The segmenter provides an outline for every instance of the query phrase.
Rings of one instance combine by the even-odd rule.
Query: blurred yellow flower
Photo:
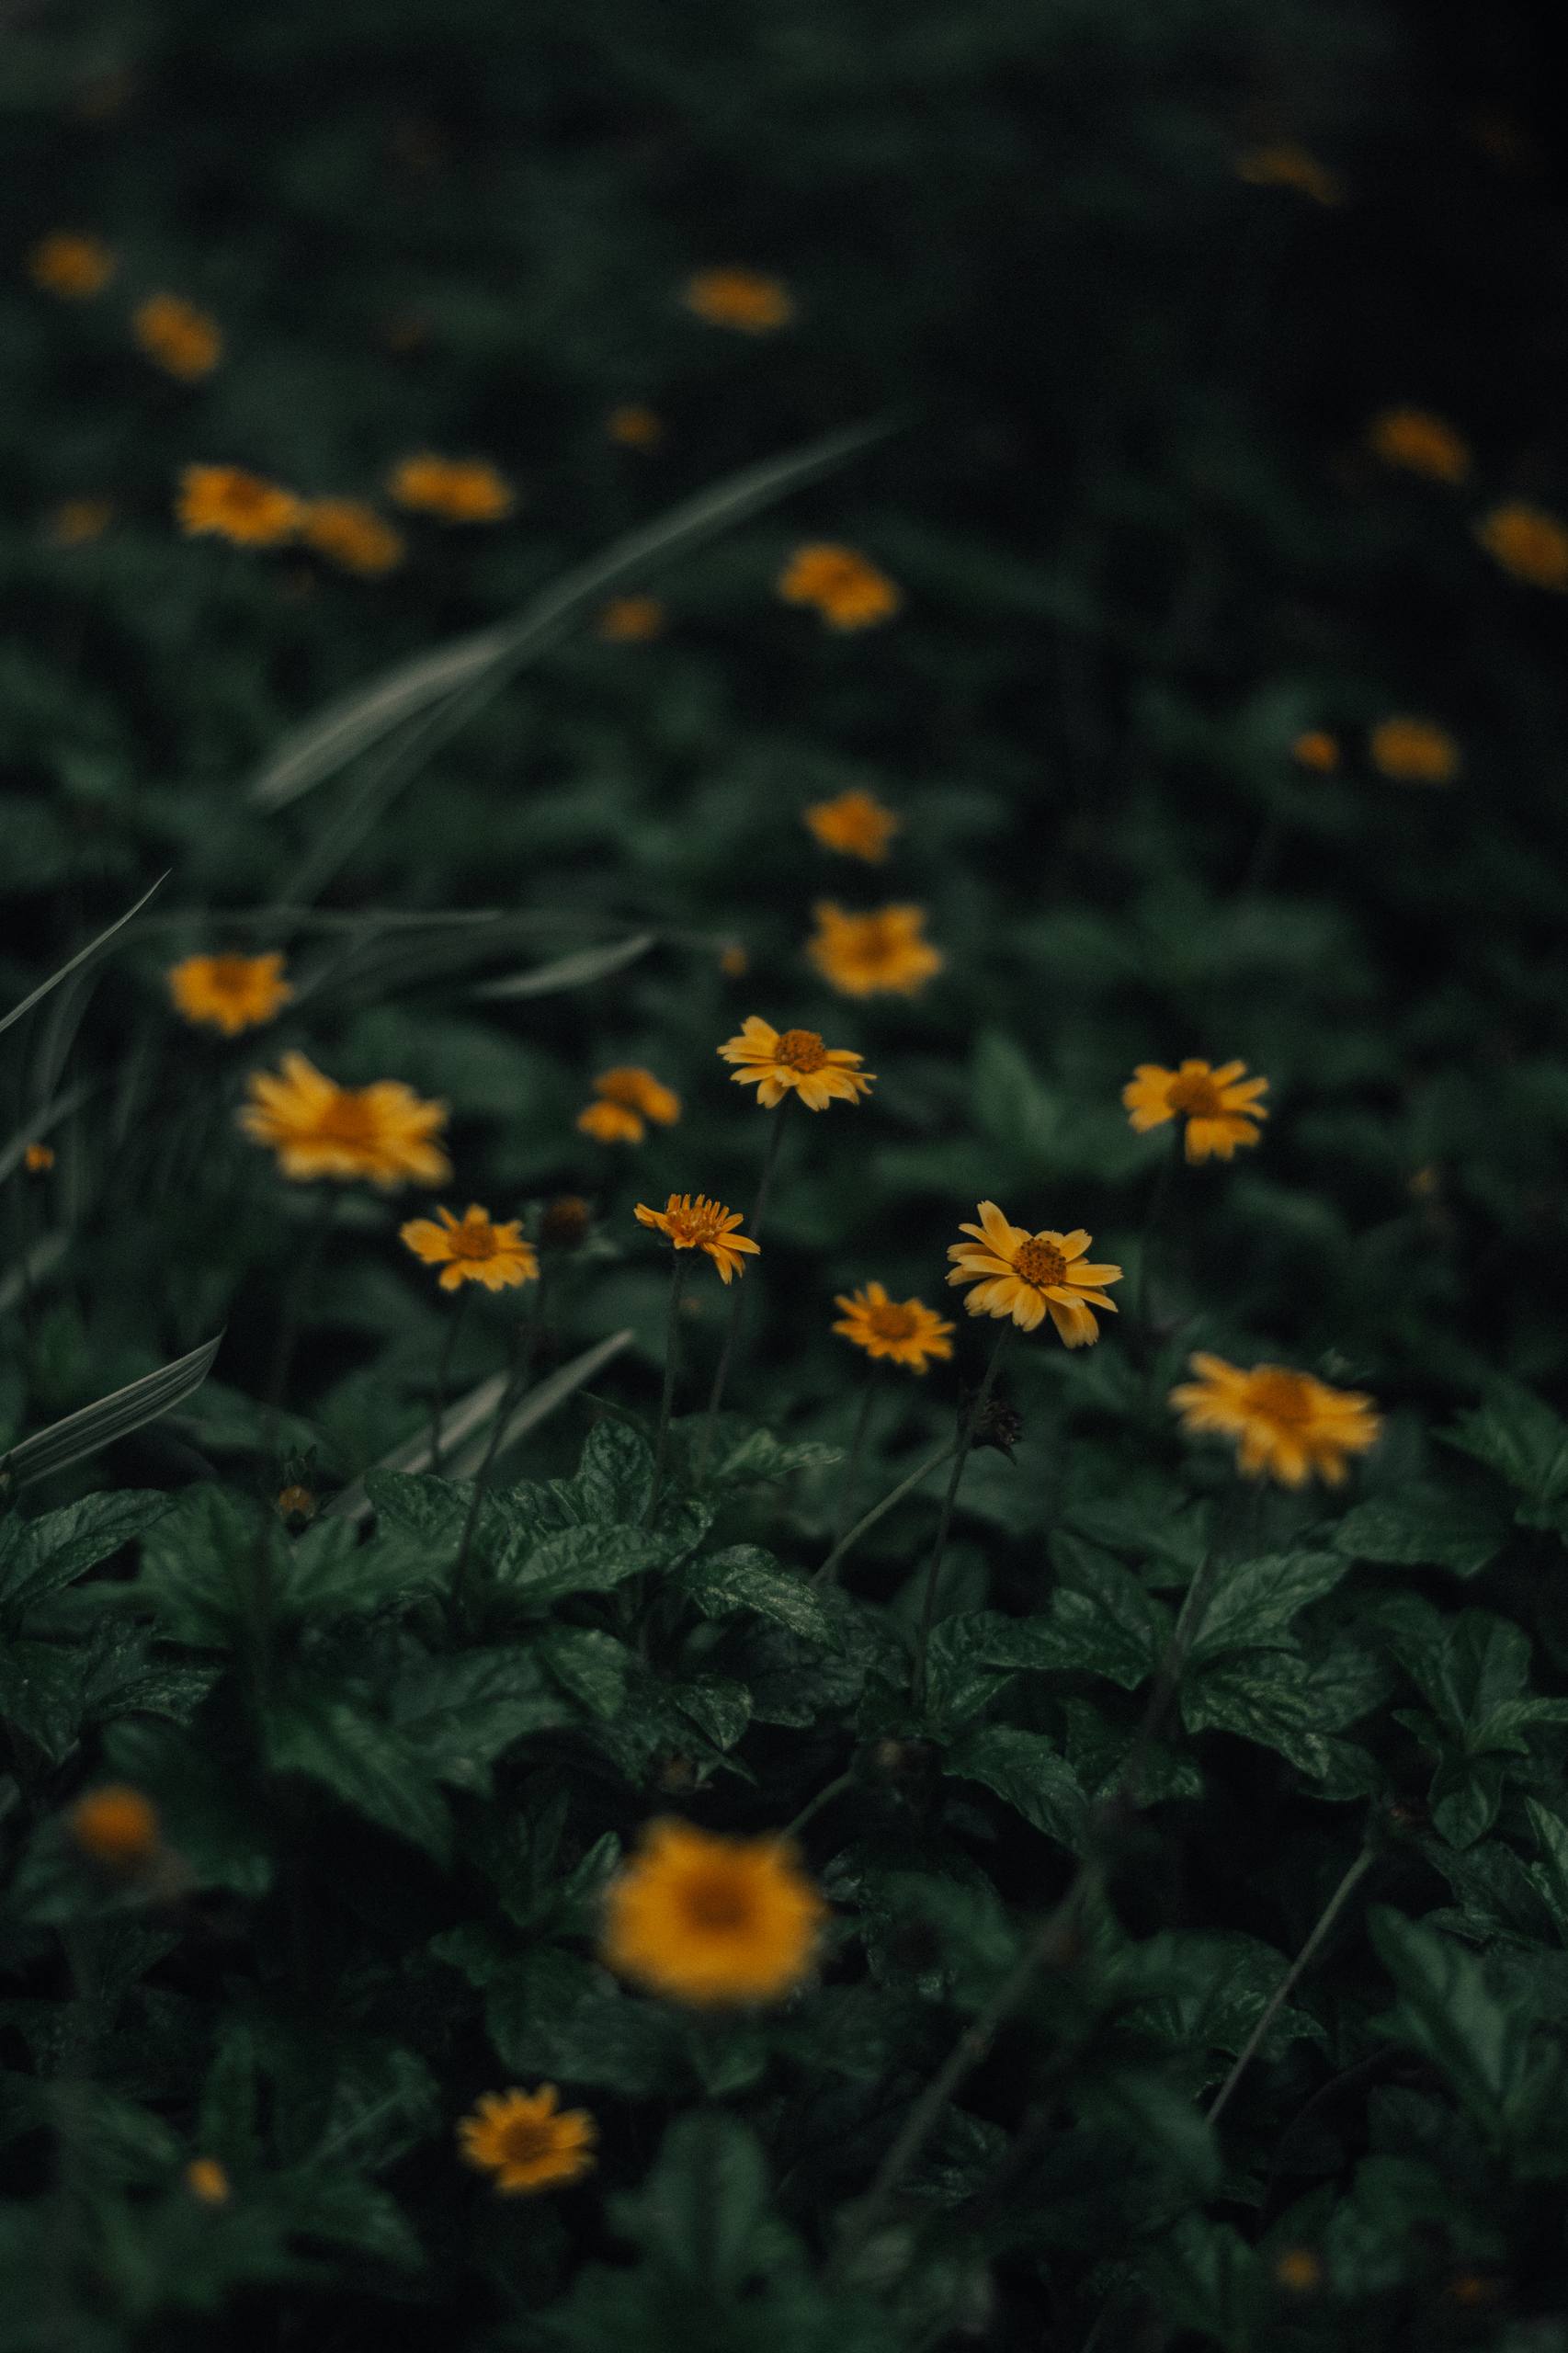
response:
[[[881,1284],[871,1280],[861,1289],[835,1299],[844,1316],[831,1326],[834,1332],[863,1349],[873,1359],[887,1358],[921,1375],[926,1371],[929,1360],[949,1358],[952,1356],[951,1336],[956,1326],[942,1319],[917,1298],[894,1302]]]
[[[1472,460],[1470,446],[1457,429],[1434,414],[1411,406],[1397,406],[1380,412],[1370,422],[1367,437],[1372,451],[1386,464],[1449,483],[1460,483],[1470,474]]]
[[[304,507],[299,532],[306,544],[339,568],[364,576],[381,575],[397,567],[404,559],[407,545],[402,534],[369,505],[346,496],[312,500]]]
[[[711,267],[696,273],[687,279],[683,297],[686,307],[709,324],[756,335],[775,331],[790,324],[795,314],[794,302],[787,288],[778,278],[744,267]]]
[[[805,945],[809,959],[835,990],[847,996],[863,997],[877,994],[915,995],[944,966],[945,957],[924,938],[925,910],[916,904],[892,904],[861,915],[853,914],[824,901],[812,910],[818,928]]]
[[[455,1291],[463,1282],[476,1282],[494,1291],[536,1280],[539,1271],[537,1254],[521,1233],[520,1220],[495,1224],[483,1208],[471,1203],[460,1221],[447,1208],[438,1206],[436,1220],[411,1219],[400,1228],[400,1239],[422,1262],[443,1267],[438,1279],[440,1288]]]
[[[451,459],[424,451],[403,459],[389,476],[390,494],[400,506],[449,522],[475,523],[497,520],[510,512],[515,504],[515,492],[496,469],[485,461]]]
[[[755,1014],[744,1020],[740,1033],[717,1048],[722,1059],[741,1065],[733,1074],[733,1083],[757,1085],[759,1106],[774,1108],[790,1090],[798,1093],[802,1103],[812,1110],[824,1110],[834,1098],[856,1102],[869,1093],[875,1075],[860,1072],[861,1054],[848,1050],[825,1048],[820,1034],[797,1028],[779,1032]]]
[[[282,977],[285,958],[280,951],[254,956],[193,956],[172,967],[166,975],[171,997],[177,1011],[191,1024],[214,1027],[229,1037],[272,1020],[295,992]]]
[[[593,1082],[596,1097],[577,1117],[576,1127],[602,1142],[640,1143],[643,1139],[648,1122],[667,1126],[676,1123],[681,1116],[681,1097],[643,1067],[618,1065],[597,1075]]]
[[[432,1186],[446,1183],[452,1174],[449,1161],[433,1140],[445,1127],[449,1114],[445,1104],[422,1099],[402,1082],[382,1081],[362,1088],[342,1088],[314,1067],[304,1055],[293,1051],[283,1056],[281,1074],[253,1072],[246,1082],[252,1101],[238,1113],[238,1123],[247,1137],[276,1151],[282,1175],[294,1181],[365,1179],[383,1190],[394,1190],[411,1180]]]
[[[885,620],[898,611],[903,600],[899,587],[871,562],[853,549],[835,543],[807,543],[795,551],[777,582],[778,593],[786,602],[815,608],[830,627],[850,632]]]
[[[665,428],[662,420],[651,407],[642,404],[630,403],[618,405],[609,412],[605,424],[606,436],[619,446],[642,450],[656,449],[664,439]]]
[[[1010,1319],[1021,1328],[1033,1331],[1049,1314],[1064,1344],[1070,1348],[1095,1343],[1100,1336],[1093,1309],[1117,1313],[1103,1287],[1121,1280],[1122,1269],[1114,1264],[1086,1264],[1084,1257],[1093,1237],[1082,1228],[1066,1233],[1046,1229],[1032,1233],[1008,1222],[994,1200],[978,1204],[979,1225],[961,1222],[960,1230],[974,1240],[949,1246],[948,1256],[956,1263],[947,1278],[949,1285],[973,1285],[963,1303],[970,1313]]]
[[[239,546],[271,547],[285,543],[295,537],[303,510],[301,501],[285,488],[243,469],[227,465],[190,464],[182,470],[176,511],[182,530],[187,536],[210,535],[222,537]]]
[[[577,2181],[593,2167],[597,2126],[589,2111],[560,2109],[557,2087],[547,2083],[531,2095],[517,2088],[484,2095],[457,2128],[461,2155],[470,2165],[493,2174],[494,2189],[506,2195],[531,2195]]]
[[[228,2172],[218,2160],[210,2156],[202,2156],[190,2161],[185,2168],[184,2178],[187,2188],[200,2203],[215,2207],[226,2204],[233,2194]]]
[[[59,547],[75,547],[88,543],[102,536],[113,519],[116,502],[106,496],[80,496],[62,502],[46,517],[45,529],[51,540]]]
[[[1176,1386],[1169,1396],[1187,1435],[1221,1435],[1238,1442],[1238,1468],[1246,1477],[1268,1476],[1286,1486],[1300,1487],[1315,1472],[1332,1485],[1344,1482],[1347,1457],[1369,1449],[1381,1432],[1373,1399],[1362,1393],[1337,1390],[1308,1374],[1267,1363],[1244,1370],[1210,1353],[1197,1352],[1188,1359],[1196,1380]]]
[[[666,610],[662,601],[649,595],[629,595],[610,599],[599,609],[596,633],[608,642],[646,642],[659,636],[665,627]]]
[[[744,1838],[712,1835],[681,1820],[663,1819],[649,1824],[639,1850],[611,1882],[607,1896],[601,1955],[611,1969],[658,1994],[698,2006],[731,2006],[781,2000],[809,1972],[827,1908],[798,1864],[791,1843],[779,1837]]]
[[[721,950],[719,959],[721,971],[727,979],[737,979],[745,975],[750,967],[750,958],[744,945],[737,941],[725,942]]]
[[[1523,584],[1557,593],[1568,592],[1568,527],[1556,516],[1523,501],[1509,501],[1492,509],[1476,526],[1476,538],[1501,567]]]
[[[638,1222],[663,1233],[676,1250],[696,1249],[709,1256],[726,1287],[734,1276],[744,1273],[744,1256],[760,1254],[760,1245],[738,1233],[743,1215],[709,1197],[670,1194],[663,1212],[638,1202],[633,1209]]]
[[[28,275],[40,289],[69,301],[92,298],[104,289],[113,277],[117,265],[114,253],[104,241],[93,234],[59,231],[45,235],[31,247],[26,258]]]
[[[210,316],[179,296],[162,291],[146,299],[134,311],[131,324],[133,338],[145,356],[165,371],[181,381],[194,381],[211,372],[222,356],[222,333]]]
[[[1279,2284],[1294,2293],[1311,2293],[1323,2285],[1326,2271],[1322,2258],[1312,2248],[1293,2246],[1282,2250],[1274,2263],[1274,2276]]]
[[[885,861],[892,837],[902,829],[903,820],[867,790],[851,788],[833,799],[807,805],[802,813],[804,824],[824,847],[872,863]]]
[[[1292,756],[1301,767],[1320,774],[1330,774],[1337,770],[1341,756],[1339,742],[1332,733],[1323,730],[1308,730],[1298,735],[1291,745]]]
[[[1237,1146],[1255,1146],[1260,1139],[1257,1123],[1269,1116],[1258,1099],[1269,1088],[1264,1077],[1243,1080],[1245,1062],[1234,1061],[1216,1068],[1199,1059],[1188,1059],[1176,1072],[1155,1064],[1137,1065],[1134,1078],[1123,1088],[1122,1098],[1134,1131],[1142,1133],[1181,1115],[1186,1120],[1185,1155],[1189,1164],[1201,1164],[1212,1156],[1230,1161]]]
[[[162,1852],[161,1825],[155,1806],[139,1790],[126,1784],[108,1783],[85,1794],[70,1808],[66,1820],[71,1837],[83,1853],[108,1870],[124,1873],[139,1872],[158,1859]]]
[[[1383,719],[1372,731],[1369,740],[1369,757],[1380,772],[1394,781],[1443,786],[1455,780],[1461,771],[1461,756],[1454,738],[1437,723],[1423,717],[1401,714]]]
[[[23,1163],[26,1172],[32,1175],[47,1174],[55,1165],[56,1156],[52,1148],[42,1142],[34,1141],[27,1143],[23,1155]]]
[[[1236,176],[1248,184],[1292,188],[1324,206],[1336,206],[1345,200],[1343,181],[1301,145],[1288,141],[1249,148],[1236,157]]]

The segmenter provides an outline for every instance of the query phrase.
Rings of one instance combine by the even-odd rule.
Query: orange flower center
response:
[[[683,1893],[683,1909],[691,1927],[702,1932],[720,1934],[736,1932],[747,1925],[752,1912],[747,1892],[728,1876],[714,1874],[691,1880]]]
[[[822,1069],[827,1062],[827,1054],[820,1034],[801,1029],[790,1029],[779,1037],[775,1051],[777,1061],[802,1074],[812,1074]]]
[[[509,2120],[501,2128],[498,2137],[502,2155],[506,2163],[516,2165],[531,2164],[553,2153],[554,2142],[551,2122],[530,2118],[517,2118]]]
[[[322,1137],[355,1149],[365,1150],[376,1143],[378,1132],[374,1112],[359,1091],[339,1088],[314,1120],[315,1131]]]
[[[869,1329],[877,1336],[892,1342],[914,1336],[917,1329],[916,1317],[907,1305],[889,1302],[872,1306],[867,1311],[866,1321]]]
[[[1255,1373],[1249,1382],[1249,1408],[1278,1422],[1291,1426],[1303,1425],[1312,1418],[1312,1408],[1309,1391],[1301,1376],[1284,1369],[1265,1368]]]
[[[1207,1073],[1177,1075],[1168,1086],[1166,1099],[1171,1108],[1192,1117],[1210,1119],[1220,1114],[1222,1108],[1219,1094],[1210,1076]]]
[[[1018,1248],[1013,1262],[1015,1273],[1024,1281],[1042,1290],[1062,1284],[1066,1277],[1067,1263],[1061,1252],[1052,1245],[1035,1238],[1028,1238]]]
[[[497,1239],[494,1227],[488,1220],[464,1220],[455,1228],[449,1231],[449,1245],[454,1256],[472,1260],[486,1259],[497,1254]]]
[[[217,956],[210,960],[207,977],[211,987],[216,994],[236,997],[248,995],[253,982],[253,960],[239,956]]]
[[[686,1246],[697,1246],[716,1238],[721,1233],[722,1211],[719,1204],[705,1201],[689,1209],[677,1208],[666,1212],[672,1238]]]

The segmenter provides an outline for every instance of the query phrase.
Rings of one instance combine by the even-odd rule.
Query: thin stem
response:
[[[926,1572],[915,1661],[912,1688],[915,1706],[921,1709],[925,1699],[927,1654],[934,1620],[940,1572],[966,1461],[993,1388],[1005,1348],[1013,1328],[1010,1321],[1002,1325],[980,1386],[961,1417],[949,1479]]]
[[[1154,1337],[1150,1312],[1151,1267],[1154,1241],[1163,1234],[1176,1174],[1185,1155],[1185,1122],[1179,1114],[1173,1120],[1170,1144],[1154,1181],[1140,1242],[1138,1279],[1134,1310],[1138,1348],[1146,1359],[1153,1354]]]
[[[659,1421],[657,1426],[651,1483],[642,1524],[645,1528],[651,1525],[660,1501],[668,1449],[679,1349],[679,1321],[685,1280],[690,1262],[689,1255],[676,1250],[667,1302],[665,1352]]]
[[[324,1184],[318,1196],[309,1233],[287,1280],[285,1295],[266,1395],[266,1409],[268,1419],[274,1419],[280,1409],[300,1334],[303,1305],[314,1289],[326,1240],[339,1204],[339,1197],[333,1186]]]
[[[834,1547],[816,1572],[815,1582],[833,1584],[839,1563],[880,1520],[955,1452],[955,1441],[947,1441],[867,1512]]]
[[[861,1470],[871,1415],[878,1392],[877,1375],[873,1365],[868,1371],[846,1462],[836,1500],[832,1534],[835,1543],[843,1537]]]
[[[1209,2123],[1214,2123],[1229,2103],[1278,2011],[1283,2006],[1376,1859],[1376,1849],[1369,1843],[1362,1847],[1336,1885],[1293,1962],[1268,2001],[1206,2112]]]
[[[852,1767],[831,1781],[802,1808],[779,1835],[786,1840],[797,1839],[806,1824],[841,1795],[856,1786],[858,1778]]]
[[[453,1567],[449,1602],[450,1616],[454,1628],[461,1627],[468,1571],[481,1508],[490,1475],[511,1411],[529,1374],[541,1329],[544,1279],[541,1271],[531,1315],[518,1320],[512,1340],[511,1363],[506,1385],[497,1405],[486,1449],[476,1476]]]
[[[708,1403],[706,1420],[695,1468],[699,1483],[705,1473],[716,1435],[716,1427],[734,1356],[743,1310],[743,1294],[737,1282],[733,1291],[725,1334]],[[744,1230],[753,1240],[758,1240],[778,1161],[785,1121],[792,1097],[787,1095],[775,1110],[756,1195]]]
[[[465,1284],[460,1289],[442,1345],[434,1386],[430,1443],[430,1468],[432,1475],[439,1475],[441,1469],[441,1442],[447,1403],[449,1379],[459,1336],[471,1299],[472,1286]]]

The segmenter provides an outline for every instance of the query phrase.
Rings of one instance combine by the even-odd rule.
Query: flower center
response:
[[[494,1228],[488,1220],[465,1220],[449,1233],[449,1245],[455,1256],[475,1260],[487,1258],[496,1254],[496,1239]]]
[[[670,1222],[672,1241],[687,1247],[698,1246],[715,1238],[721,1231],[722,1213],[718,1204],[700,1199],[695,1205],[686,1209],[677,1208],[667,1212]]]
[[[714,1876],[694,1879],[684,1891],[683,1907],[691,1927],[702,1932],[720,1934],[737,1932],[749,1923],[752,1908],[747,1891],[728,1877]]]
[[[1192,1117],[1210,1119],[1219,1115],[1222,1108],[1218,1092],[1209,1074],[1194,1074],[1176,1076],[1168,1086],[1166,1099],[1170,1108]]]
[[[1254,1372],[1249,1382],[1248,1404],[1252,1410],[1278,1422],[1291,1426],[1302,1425],[1312,1419],[1312,1408],[1307,1385],[1301,1375],[1285,1369],[1265,1367]]]
[[[512,2165],[528,2164],[552,2153],[553,2143],[550,2124],[532,2119],[517,2119],[506,2123],[500,2136],[504,2156]]]
[[[1031,1237],[1019,1245],[1013,1261],[1014,1272],[1024,1281],[1042,1290],[1062,1284],[1066,1277],[1067,1263],[1060,1251],[1049,1243]]]
[[[340,1088],[314,1120],[315,1131],[323,1138],[358,1149],[368,1148],[376,1141],[377,1128],[374,1113],[359,1091]]]
[[[210,960],[208,978],[212,988],[221,995],[233,996],[248,995],[252,982],[252,959],[237,956],[218,956]]]
[[[820,1034],[801,1029],[791,1029],[779,1036],[775,1051],[777,1061],[803,1074],[814,1074],[824,1066],[828,1056]]]
[[[908,1306],[891,1302],[871,1307],[867,1313],[866,1322],[874,1335],[886,1340],[894,1341],[912,1337],[916,1330],[916,1319]]]

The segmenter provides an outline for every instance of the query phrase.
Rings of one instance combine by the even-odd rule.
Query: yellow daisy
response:
[[[1454,782],[1461,772],[1461,756],[1454,738],[1437,723],[1423,717],[1400,714],[1384,719],[1372,731],[1368,744],[1371,760],[1380,772],[1394,781],[1439,786]]]
[[[390,493],[398,505],[448,522],[472,523],[494,521],[506,516],[515,505],[515,493],[500,472],[486,461],[455,460],[423,451],[403,459],[394,468],[389,479]]]
[[[779,2000],[804,1979],[827,1908],[797,1864],[790,1842],[778,1837],[743,1838],[711,1835],[684,1821],[665,1818],[649,1825],[638,1853],[610,1883],[606,1901],[602,1957],[615,1972],[671,1998],[701,2006],[733,2006]]]
[[[423,1100],[402,1082],[382,1081],[362,1088],[342,1088],[314,1067],[303,1054],[292,1051],[283,1057],[281,1074],[253,1072],[246,1082],[252,1100],[237,1116],[240,1128],[254,1141],[275,1150],[282,1175],[292,1180],[368,1181],[383,1190],[393,1190],[411,1181],[436,1186],[450,1179],[450,1165],[433,1139],[444,1129],[449,1114],[444,1103]]]
[[[805,945],[809,959],[833,987],[845,995],[862,997],[876,994],[915,995],[944,966],[945,956],[924,938],[926,910],[914,904],[892,904],[861,915],[852,914],[832,903],[822,902],[813,910],[817,929]]]
[[[791,324],[796,309],[788,289],[778,279],[746,267],[710,267],[690,276],[682,293],[686,307],[709,324],[754,335],[770,333]]]
[[[1189,1436],[1218,1434],[1237,1442],[1239,1470],[1248,1477],[1268,1476],[1285,1486],[1300,1487],[1314,1473],[1335,1486],[1344,1481],[1347,1458],[1375,1445],[1381,1428],[1374,1401],[1364,1393],[1336,1390],[1311,1375],[1267,1363],[1243,1370],[1210,1353],[1196,1352],[1188,1361],[1197,1379],[1175,1387],[1169,1397]]]
[[[1186,1117],[1185,1154],[1189,1164],[1200,1164],[1214,1156],[1229,1161],[1238,1146],[1253,1146],[1260,1140],[1257,1123],[1269,1116],[1257,1098],[1269,1087],[1267,1078],[1242,1079],[1246,1064],[1237,1060],[1215,1068],[1201,1060],[1188,1059],[1175,1072],[1154,1064],[1137,1065],[1134,1079],[1124,1087],[1121,1097],[1135,1131],[1142,1133],[1177,1116]]]
[[[710,1257],[726,1286],[733,1276],[744,1273],[744,1256],[760,1254],[760,1245],[738,1233],[743,1216],[710,1198],[671,1193],[662,1212],[638,1202],[633,1209],[638,1222],[665,1234],[676,1249],[699,1249]]]
[[[926,1371],[929,1360],[951,1358],[951,1336],[955,1328],[915,1297],[902,1302],[893,1302],[881,1282],[869,1281],[861,1289],[835,1299],[844,1316],[831,1329],[864,1350],[873,1359],[887,1358],[920,1375]]]
[[[456,2128],[463,2161],[494,2176],[494,2188],[506,2195],[532,2195],[577,2181],[593,2167],[597,2126],[589,2111],[560,2109],[557,2087],[546,2084],[531,2094],[517,2088],[482,2096],[473,2112]]]
[[[299,531],[305,543],[338,568],[365,577],[379,576],[395,568],[403,561],[407,547],[402,534],[369,505],[346,496],[312,500],[304,507]]]
[[[733,1074],[733,1084],[756,1084],[760,1107],[774,1108],[790,1090],[796,1092],[807,1108],[820,1112],[834,1099],[856,1102],[869,1093],[875,1075],[860,1072],[861,1054],[847,1050],[825,1048],[820,1034],[798,1028],[780,1033],[755,1014],[744,1021],[741,1032],[716,1050],[724,1061],[741,1065]]]
[[[802,820],[818,842],[825,848],[871,863],[885,861],[892,837],[902,829],[903,820],[867,790],[849,789],[833,799],[806,806]]]
[[[1416,407],[1398,406],[1381,412],[1373,418],[1368,431],[1368,441],[1375,455],[1386,464],[1449,483],[1462,483],[1471,469],[1471,450],[1462,436],[1442,418]]]
[[[142,301],[131,316],[132,337],[147,358],[167,373],[183,381],[195,381],[211,372],[222,356],[223,337],[215,320],[185,299],[168,292],[159,292]]]
[[[986,1200],[978,1204],[979,1225],[963,1222],[960,1229],[974,1241],[950,1245],[948,1255],[956,1263],[947,1278],[950,1285],[973,1284],[964,1303],[969,1313],[1007,1318],[1025,1330],[1033,1330],[1049,1315],[1068,1347],[1095,1344],[1100,1335],[1092,1309],[1117,1312],[1102,1287],[1121,1280],[1122,1268],[1115,1265],[1084,1263],[1092,1237],[1083,1228],[1065,1233],[1047,1229],[1031,1233],[1008,1222],[994,1202]]]
[[[778,594],[787,602],[815,608],[830,626],[844,632],[879,624],[897,612],[903,599],[898,586],[867,558],[849,547],[826,542],[803,545],[796,550],[778,581]]]
[[[181,528],[186,536],[214,535],[238,545],[271,548],[294,538],[305,511],[301,501],[285,488],[243,469],[227,465],[192,464],[183,468],[176,511]]]
[[[32,246],[26,258],[28,275],[40,289],[65,301],[87,300],[101,291],[114,275],[117,261],[111,249],[102,239],[91,234],[57,231],[44,236]]]
[[[141,1791],[128,1785],[108,1783],[76,1800],[66,1818],[73,1843],[85,1855],[107,1870],[125,1873],[140,1872],[162,1854],[161,1828],[157,1810]]]
[[[400,1228],[400,1239],[423,1262],[441,1265],[440,1288],[454,1291],[465,1281],[477,1282],[493,1291],[519,1285],[537,1279],[540,1267],[534,1247],[522,1236],[520,1220],[495,1224],[481,1206],[471,1204],[460,1221],[446,1207],[437,1207],[437,1222],[423,1219],[410,1220]]]
[[[1475,527],[1478,541],[1502,568],[1524,584],[1556,593],[1568,592],[1568,529],[1559,517],[1525,501],[1508,501],[1490,510]]]
[[[599,1074],[593,1082],[596,1097],[577,1117],[577,1128],[601,1142],[642,1142],[648,1122],[669,1126],[679,1120],[682,1108],[680,1097],[649,1071],[639,1066],[617,1066]]]
[[[282,977],[285,958],[280,951],[256,956],[191,956],[170,969],[166,978],[173,1004],[185,1019],[192,1024],[214,1027],[229,1037],[270,1021],[295,993]]]
[[[1338,767],[1341,756],[1339,742],[1332,733],[1323,730],[1310,730],[1298,734],[1291,746],[1292,756],[1301,767],[1319,774],[1331,774]]]

